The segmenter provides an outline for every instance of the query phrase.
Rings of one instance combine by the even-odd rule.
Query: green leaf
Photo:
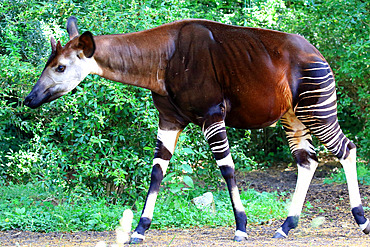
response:
[[[15,210],[16,214],[20,215],[25,213],[25,208],[24,207],[22,208],[16,208]]]
[[[162,181],[164,184],[164,182],[168,182],[172,180],[172,177],[176,174],[173,172],[168,174],[167,174]]]
[[[189,173],[193,173],[193,171],[190,165],[186,163],[184,165],[183,163],[181,167],[185,172]]]
[[[176,187],[170,188],[170,191],[175,194],[179,192],[180,190],[181,192],[182,186],[178,186]]]
[[[194,154],[194,151],[190,148],[183,148],[182,151],[183,153],[190,154]]]
[[[184,176],[183,179],[184,183],[189,186],[189,187],[194,188],[194,184],[192,178],[188,176]]]

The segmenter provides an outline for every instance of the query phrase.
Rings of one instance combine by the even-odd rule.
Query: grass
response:
[[[33,184],[13,185],[0,187],[0,230],[12,230],[12,229],[43,232],[64,231],[87,231],[92,230],[97,231],[114,230],[117,226],[122,213],[128,206],[115,205],[108,203],[105,198],[83,197],[61,194],[57,195]],[[170,192],[163,192],[159,194],[151,228],[159,229],[172,228],[184,228],[208,226],[214,227],[221,226],[234,226],[234,218],[228,193],[224,191],[214,192],[216,212],[198,210],[191,202],[189,194],[176,195]],[[286,213],[285,207],[286,203],[280,199],[276,193],[261,193],[251,190],[241,191],[241,198],[246,210],[249,223],[260,223],[273,219],[285,217]],[[137,225],[144,203],[143,201],[136,201],[134,208],[134,219],[133,226]]]

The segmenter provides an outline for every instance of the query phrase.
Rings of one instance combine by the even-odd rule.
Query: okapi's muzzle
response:
[[[32,90],[29,94],[25,99],[23,104],[33,109],[37,108],[43,104],[44,103],[46,103],[50,101],[51,95],[50,90],[46,90],[41,87],[39,83],[36,83]]]

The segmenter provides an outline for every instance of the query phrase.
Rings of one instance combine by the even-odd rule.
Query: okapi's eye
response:
[[[58,65],[56,69],[57,72],[63,73],[65,70],[66,66],[64,65]]]

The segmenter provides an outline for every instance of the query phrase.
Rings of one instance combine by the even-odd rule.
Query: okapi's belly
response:
[[[231,110],[226,117],[225,122],[227,126],[242,129],[255,129],[262,128],[270,126],[280,119],[288,109],[281,109],[278,107],[269,108],[253,105],[255,106],[247,106],[245,107],[241,106]]]
[[[254,85],[253,87],[240,85],[231,89],[228,95],[225,95],[230,103],[230,107],[225,120],[227,126],[246,129],[252,129],[268,127],[280,119],[292,106],[292,94],[287,80],[282,81],[272,82],[266,82]]]

